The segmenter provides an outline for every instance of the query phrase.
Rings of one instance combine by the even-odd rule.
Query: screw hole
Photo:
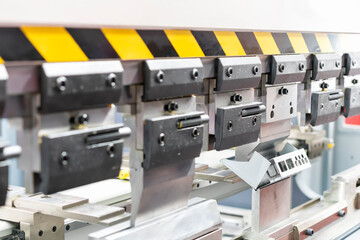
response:
[[[43,235],[43,231],[41,229],[38,234],[41,238]]]
[[[53,226],[52,231],[55,232],[56,232],[57,229],[56,226]]]
[[[272,118],[274,118],[274,111],[271,111],[270,116]]]
[[[291,107],[290,110],[290,114],[293,114],[293,107]]]

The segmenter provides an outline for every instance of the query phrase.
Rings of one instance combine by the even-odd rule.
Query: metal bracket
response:
[[[343,114],[346,118],[349,117],[355,116],[360,114],[360,86],[352,86],[354,87],[349,87],[345,88],[344,104],[343,111],[344,109],[344,114]]]
[[[268,81],[269,84],[278,84],[298,82],[302,82],[304,79],[306,71],[306,58],[302,55],[275,55],[277,56],[272,56],[271,61],[271,70],[269,74]]]
[[[0,64],[0,113],[2,113],[4,109],[6,96],[6,92],[7,87],[6,87],[9,76],[6,70],[5,66]]]
[[[333,78],[333,77],[337,78],[339,77],[342,66],[341,60],[341,56],[336,53],[332,53],[334,54],[313,54],[313,60],[312,75],[311,79],[314,80]]]
[[[145,156],[144,158],[143,167],[147,169],[180,161],[192,159],[199,156],[202,148],[203,140],[204,124],[208,122],[209,117],[201,112],[195,112],[181,115],[165,116],[145,120],[144,133],[144,152]]]
[[[215,91],[225,91],[241,89],[248,88],[256,88],[260,85],[261,79],[261,73],[262,65],[259,57],[233,57],[229,58],[217,58],[217,73],[216,86]]]
[[[168,98],[187,96],[200,93],[203,86],[203,80],[204,76],[202,60],[198,59],[180,59],[158,60],[145,60],[144,75],[143,100],[145,101]]]
[[[215,132],[215,136],[216,140],[215,145],[215,149],[219,151],[225,149],[238,146],[257,141],[260,131],[261,119],[261,115],[265,110],[265,106],[260,102],[250,103],[252,104],[240,105],[236,105],[228,106],[217,108]]]
[[[341,111],[341,107],[343,103],[343,92],[340,90],[335,90],[331,91],[327,91],[317,92],[312,93],[311,98],[311,120],[310,125],[315,126],[326,123],[336,121],[340,115]]]
[[[41,112],[51,112],[71,110],[99,107],[118,102],[121,94],[123,73],[123,68],[120,61],[96,61],[92,62],[45,63],[42,65],[41,92]]]
[[[360,74],[360,53],[358,52],[354,53],[346,53],[343,55],[345,66],[345,70],[344,75],[348,76],[352,76]]]
[[[55,133],[42,137],[41,150],[41,171],[40,178],[36,182],[36,191],[41,191],[47,194],[106,179],[116,177],[120,169],[122,157],[123,138],[128,137],[131,132],[130,128],[122,126],[124,124],[115,124],[115,125],[70,131],[59,133]]]

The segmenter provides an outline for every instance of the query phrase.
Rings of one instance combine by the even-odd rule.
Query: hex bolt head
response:
[[[253,74],[256,75],[259,71],[259,67],[258,66],[254,66],[252,70]]]
[[[66,90],[67,80],[68,79],[64,76],[61,76],[57,78],[56,81],[56,87],[58,91],[62,92]]]
[[[160,133],[159,138],[159,144],[160,146],[164,146],[165,144],[165,134],[164,133]]]
[[[312,228],[308,228],[307,230],[306,228],[305,234],[309,236],[312,236],[314,234],[314,230]]]
[[[355,60],[352,61],[352,66],[356,66],[357,65],[357,61]]]
[[[230,120],[227,125],[227,127],[228,131],[232,131],[233,125],[232,121]]]
[[[199,74],[199,73],[198,69],[194,68],[192,71],[191,76],[193,80],[196,80],[198,78]]]
[[[341,65],[341,63],[338,59],[335,63],[335,65],[338,69]]]
[[[338,213],[339,218],[340,217],[344,217],[346,214],[347,213],[343,210],[340,210]]]
[[[235,103],[243,101],[242,100],[242,96],[238,94],[235,94],[230,97],[231,102]]]
[[[304,70],[305,66],[305,64],[304,63],[300,63],[299,66],[299,70],[302,71]]]
[[[285,68],[285,65],[284,64],[280,64],[278,68],[279,72],[284,72]]]
[[[177,111],[178,109],[178,103],[173,101],[169,102],[168,104],[164,105],[164,110],[168,112]]]
[[[356,79],[352,79],[352,81],[351,81],[354,85],[358,83],[358,80]]]
[[[61,165],[65,167],[66,166],[69,164],[69,157],[67,152],[66,151],[62,151],[64,152],[61,152],[59,159]]]
[[[289,91],[288,90],[287,88],[283,87],[282,86],[279,90],[279,94],[282,95],[287,95]]]
[[[111,73],[107,76],[106,81],[107,85],[112,88],[115,88],[117,84],[117,78],[116,74],[112,73]]]
[[[82,114],[78,117],[78,123],[81,124],[87,125],[89,121],[89,118],[88,114],[84,114],[86,113]]]
[[[325,62],[321,61],[319,64],[320,69],[323,69],[325,66]]]
[[[115,152],[115,148],[113,143],[110,143],[107,147],[106,152],[107,150],[107,154],[108,154],[110,158],[112,158],[116,155],[114,154]]]
[[[230,67],[228,69],[227,67],[226,74],[228,77],[231,77],[233,73],[233,69],[234,68]]]
[[[159,70],[156,76],[156,79],[158,83],[162,83],[164,80],[164,75],[165,75],[163,71]]]
[[[198,129],[197,128],[193,128],[192,133],[193,138],[195,138],[200,135],[200,133]]]
[[[320,84],[320,88],[322,88],[322,90],[326,89],[330,86],[329,85],[328,83],[323,82]]]

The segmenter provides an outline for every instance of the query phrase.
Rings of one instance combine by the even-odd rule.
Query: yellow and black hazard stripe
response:
[[[222,31],[161,30],[144,30],[108,28],[96,29],[89,29],[54,27],[30,27],[26,26],[18,28],[0,28],[0,63],[8,61],[43,61],[52,62],[75,61],[85,61],[95,59],[110,59],[119,58],[123,60],[146,59],[170,57],[181,57],[234,56],[279,54],[345,52],[360,51],[360,35],[356,34],[299,33],[244,32]]]

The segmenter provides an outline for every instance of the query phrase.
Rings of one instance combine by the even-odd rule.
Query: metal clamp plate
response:
[[[306,58],[302,55],[278,55],[272,56],[271,65],[271,70],[269,74],[268,81],[269,84],[277,84],[297,82],[302,82],[304,79],[306,71]]]
[[[339,77],[341,69],[341,57],[339,54],[333,53],[335,54],[313,54],[312,78],[310,79],[315,80],[324,79],[336,77],[337,78]]]
[[[153,168],[159,166],[184,160],[192,159],[199,156],[202,147],[203,141],[204,128],[203,124],[208,122],[209,117],[201,112],[195,112],[181,115],[164,116],[145,120],[144,133],[144,158],[143,167],[146,169]]]
[[[259,57],[232,57],[228,58],[217,58],[217,73],[216,86],[215,91],[225,91],[241,89],[248,88],[255,88],[260,85],[261,77],[261,73],[262,65]]]
[[[261,115],[265,110],[265,106],[260,102],[250,103],[252,104],[240,105],[236,105],[228,106],[217,108],[216,120],[215,133],[216,142],[215,143],[215,149],[219,151],[222,150],[238,146],[257,141],[260,131],[261,119]]]
[[[344,114],[343,114],[346,118],[358,115],[360,115],[360,86],[352,86],[354,87],[349,87],[345,88],[344,103]]]
[[[203,71],[203,65],[200,59],[170,59],[168,60],[149,60],[145,61],[144,76],[143,99],[145,101],[160,99],[180,97],[200,93],[202,89],[203,85],[204,72]]]
[[[344,60],[345,64],[345,70],[344,75],[348,76],[352,76],[360,74],[360,53],[358,52],[354,53],[347,53],[343,55]]]
[[[113,125],[88,129],[75,130],[66,132],[55,133],[42,137],[41,150],[41,173],[40,178],[35,187],[37,191],[41,191],[47,194],[110,178],[116,177],[119,172],[122,160],[122,156],[123,138],[128,137],[131,131],[129,127],[124,127],[122,123]]]
[[[6,84],[9,77],[5,67],[4,65],[0,64],[0,113],[2,113],[4,109],[6,97],[6,88],[7,90]]]
[[[310,125],[315,126],[320,125],[325,123],[332,122],[337,120],[341,112],[341,107],[343,103],[343,92],[340,90],[331,90],[333,91],[328,91],[316,92],[312,93],[311,100],[311,120]]]
[[[53,63],[44,63],[42,66],[41,93],[41,112],[51,112],[71,110],[99,107],[118,102],[121,94],[122,85],[123,69],[120,61],[95,61],[91,62],[75,62]]]

